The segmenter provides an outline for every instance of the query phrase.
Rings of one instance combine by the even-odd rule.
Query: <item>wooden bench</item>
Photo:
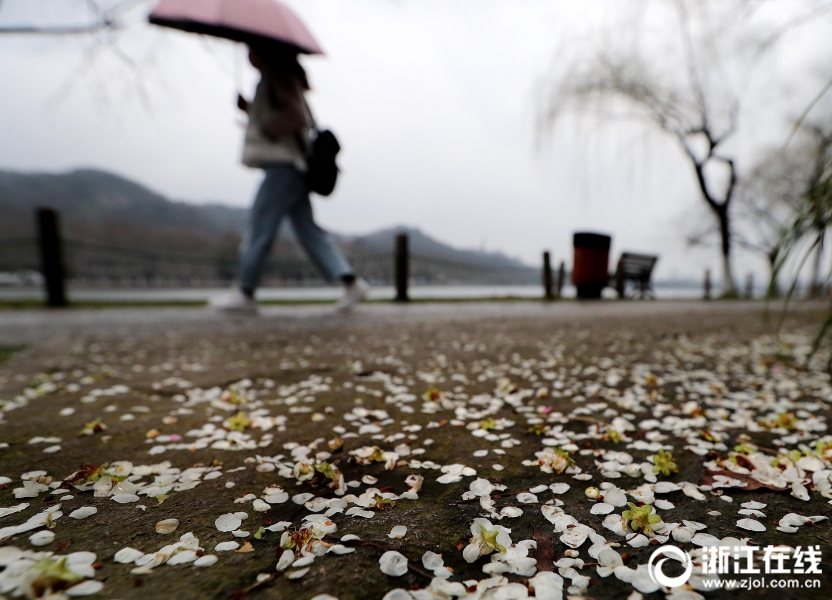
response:
[[[620,298],[624,298],[626,294],[626,285],[628,281],[635,283],[633,296],[643,299],[650,298],[655,298],[652,288],[651,275],[658,258],[657,256],[644,255],[624,252],[620,258],[615,273],[612,278],[616,290]]]

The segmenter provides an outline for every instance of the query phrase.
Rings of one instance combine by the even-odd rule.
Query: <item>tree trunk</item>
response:
[[[737,290],[733,274],[730,254],[731,248],[731,235],[728,208],[726,204],[713,206],[713,207],[719,222],[721,239],[721,247],[723,267],[723,286],[722,295],[732,297],[737,296]]]
[[[779,282],[776,277],[775,272],[775,266],[779,252],[779,249],[775,249],[767,254],[769,265],[770,279],[769,290],[771,298],[781,298],[781,291],[779,287]]]
[[[820,281],[820,267],[823,249],[823,237],[821,236],[815,251],[812,273],[809,289],[808,298],[818,298],[823,296],[823,287]]]

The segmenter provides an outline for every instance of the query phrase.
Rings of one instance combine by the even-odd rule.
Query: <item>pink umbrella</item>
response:
[[[149,21],[154,24],[191,32],[211,35],[251,44],[276,41],[289,46],[299,52],[309,54],[323,54],[323,51],[299,18],[287,7],[276,0],[161,0],[149,16]]]

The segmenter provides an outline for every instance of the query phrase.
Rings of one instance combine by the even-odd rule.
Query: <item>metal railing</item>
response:
[[[58,306],[66,303],[63,291],[66,280],[92,285],[113,286],[184,286],[227,284],[236,278],[237,262],[236,249],[228,247],[211,252],[195,253],[132,247],[79,239],[61,239],[58,214],[50,209],[38,209],[39,237],[24,237],[0,240],[0,272],[40,272],[44,278],[48,304]],[[531,283],[537,276],[537,269],[477,261],[466,261],[409,252],[406,234],[399,234],[394,245],[394,252],[347,252],[347,257],[358,273],[374,284],[383,285],[395,284],[397,301],[408,301],[408,284],[507,283],[518,283],[519,276]],[[325,280],[312,263],[303,257],[289,256],[279,257],[271,256],[265,261],[264,283],[304,285],[321,283]],[[550,286],[546,298],[553,297]]]

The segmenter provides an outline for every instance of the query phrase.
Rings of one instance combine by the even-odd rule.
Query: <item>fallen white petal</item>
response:
[[[239,528],[242,522],[240,518],[233,514],[225,514],[219,517],[215,521],[215,525],[218,530],[222,532],[228,532],[233,531]]]
[[[751,531],[760,532],[765,531],[766,527],[757,520],[745,518],[747,519],[741,519],[737,521],[737,526],[743,529]]]
[[[210,566],[214,564],[218,561],[218,557],[215,555],[203,555],[193,562],[195,567],[206,567]]]
[[[128,547],[126,547],[116,553],[114,557],[115,562],[123,564],[129,564],[134,562],[140,557],[144,556],[144,553],[138,550]]]
[[[104,585],[102,582],[90,579],[82,582],[67,589],[63,593],[71,597],[92,595],[98,593],[103,589]]]
[[[215,551],[218,552],[231,551],[235,550],[240,547],[239,543],[235,541],[227,541],[219,543],[215,547]]]
[[[403,526],[394,526],[391,531],[388,535],[389,538],[394,539],[401,539],[406,535],[407,531],[407,527]]]
[[[82,507],[75,510],[69,514],[70,517],[76,519],[84,519],[88,517],[97,513],[97,508],[93,507]]]
[[[397,577],[404,575],[408,569],[408,561],[403,555],[395,551],[388,551],[383,554],[379,560],[380,568],[381,571],[388,576]]]

